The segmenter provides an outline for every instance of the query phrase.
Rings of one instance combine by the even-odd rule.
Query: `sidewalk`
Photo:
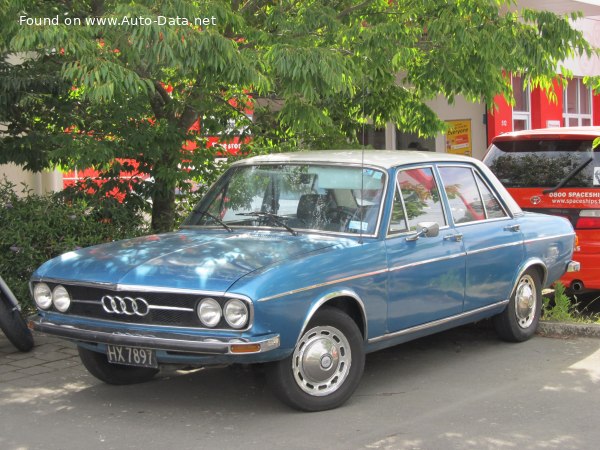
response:
[[[58,371],[62,371],[70,367],[81,366],[76,348],[73,344],[61,339],[37,333],[34,334],[35,346],[30,352],[24,353],[18,351],[0,331],[0,384],[26,378],[35,380],[39,378],[47,379],[48,374]]]

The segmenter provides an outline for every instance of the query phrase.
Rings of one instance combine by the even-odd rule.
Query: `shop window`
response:
[[[591,89],[584,84],[581,78],[576,77],[568,81],[563,91],[563,117],[565,126],[590,126],[592,123],[592,94]]]
[[[519,131],[529,129],[531,128],[530,93],[529,85],[524,85],[524,80],[519,76],[513,74],[512,79],[513,95],[515,100],[515,104],[513,108],[513,131]]]

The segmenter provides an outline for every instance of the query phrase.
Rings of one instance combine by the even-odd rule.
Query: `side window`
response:
[[[441,226],[446,225],[446,222],[439,191],[431,168],[419,168],[417,169],[409,169],[400,171],[397,176],[397,187],[400,191],[400,196],[404,204],[404,210],[402,214],[406,213],[404,220],[408,222],[408,230],[416,230],[416,225],[420,222],[436,222]],[[395,211],[400,205],[399,197],[393,206]]]
[[[476,173],[477,184],[478,184],[483,200],[484,207],[487,214],[487,218],[491,219],[494,218],[500,218],[507,217],[507,215],[496,196],[493,193],[483,181],[480,175]]]
[[[440,167],[440,172],[445,191],[448,198],[453,219],[456,224],[486,219],[485,211],[472,169],[465,167]]]

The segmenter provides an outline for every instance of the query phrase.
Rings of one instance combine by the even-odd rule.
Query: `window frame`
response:
[[[531,91],[528,83],[526,87],[523,91],[523,95],[526,101],[526,110],[518,110],[513,107],[512,110],[512,130],[515,130],[515,121],[521,121],[525,122],[525,128],[522,130],[527,130],[531,129]],[[515,96],[515,90],[514,79],[518,77],[521,81],[521,85],[523,85],[523,78],[518,75],[511,75],[511,84],[513,91],[513,99]],[[516,103],[516,97],[515,100]]]
[[[402,172],[409,170],[422,169],[430,169],[437,189],[440,194],[440,204],[442,209],[442,213],[445,220],[445,224],[440,224],[440,230],[451,228],[446,204],[445,193],[439,188],[442,186],[439,174],[434,164],[425,164],[427,165],[405,166],[394,167],[394,188],[393,193],[390,194],[390,200],[389,217],[386,229],[386,238],[395,238],[413,234],[415,234],[415,230],[410,230],[410,225],[404,199],[400,194],[400,202],[401,202],[406,224],[409,229],[402,231],[391,232],[390,229],[394,206],[394,197],[397,191],[402,192],[401,188],[398,182],[398,175]]]
[[[587,126],[593,125],[593,102],[592,89],[588,86],[583,85],[583,77],[572,77],[563,88],[563,112],[562,116],[563,120],[563,126],[584,126],[582,123],[583,120],[589,120],[589,125]],[[576,94],[575,105],[576,113],[569,113],[567,109],[568,107],[568,84],[576,81]],[[590,113],[581,113],[581,87],[585,88],[588,99],[588,102]],[[573,119],[577,120],[577,125],[572,125],[569,122]]]
[[[450,213],[449,216],[452,220],[452,225],[455,227],[467,226],[480,223],[485,223],[511,219],[513,218],[509,210],[506,206],[503,199],[492,187],[486,178],[476,167],[466,164],[450,164],[444,163],[436,165],[440,175],[439,176],[444,193],[445,200],[448,201],[448,207],[450,212],[451,210],[448,198],[440,169],[447,167],[452,168],[464,168],[470,170],[476,186],[485,214],[485,218],[462,223],[455,222],[452,214]],[[498,202],[505,215],[503,217],[493,218],[489,218],[488,214],[479,185],[477,181],[477,175]]]

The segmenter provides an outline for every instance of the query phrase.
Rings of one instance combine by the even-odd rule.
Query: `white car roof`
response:
[[[361,165],[379,167],[385,169],[407,164],[450,161],[455,162],[475,162],[473,158],[450,154],[422,151],[402,150],[320,150],[318,151],[308,151],[263,155],[249,158],[235,163],[234,165],[274,163],[299,163],[303,162],[320,163],[339,163],[351,165]]]
[[[365,166],[376,167],[387,170],[397,166],[413,164],[425,164],[435,162],[448,162],[469,163],[477,166],[500,195],[513,215],[521,214],[522,210],[504,187],[486,166],[479,160],[469,157],[458,155],[434,152],[405,150],[321,150],[319,151],[308,151],[262,155],[249,158],[234,163],[233,166],[261,164],[326,163],[335,163],[344,165]]]

